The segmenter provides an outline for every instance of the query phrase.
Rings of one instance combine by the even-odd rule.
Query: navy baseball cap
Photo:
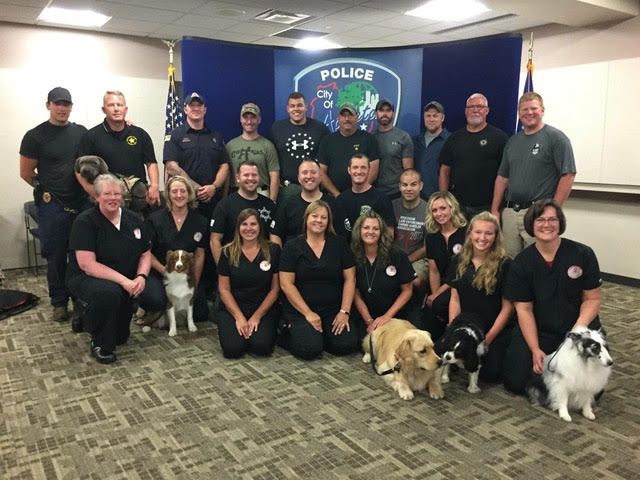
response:
[[[190,94],[185,98],[184,105],[188,105],[193,102],[196,101],[204,105],[206,104],[204,97],[200,94],[196,92],[193,92]]]

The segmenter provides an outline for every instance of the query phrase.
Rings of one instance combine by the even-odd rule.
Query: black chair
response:
[[[36,277],[38,274],[38,267],[39,269],[38,258],[39,253],[38,250],[39,237],[38,218],[38,208],[33,200],[24,203],[23,209],[24,215],[28,262],[28,266]],[[32,255],[33,257],[33,264],[32,261]]]

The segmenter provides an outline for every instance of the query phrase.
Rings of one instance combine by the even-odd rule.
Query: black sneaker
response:
[[[115,353],[104,350],[103,347],[93,345],[95,344],[91,340],[90,347],[91,355],[98,363],[105,364],[109,364],[115,362],[117,359]]]

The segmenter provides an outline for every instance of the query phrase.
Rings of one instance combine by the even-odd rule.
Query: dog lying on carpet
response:
[[[374,330],[365,337],[362,345],[365,353],[362,359],[363,363],[372,363],[375,373],[384,377],[385,382],[398,392],[401,399],[410,400],[414,398],[414,392],[428,390],[430,398],[439,399],[444,396],[440,383],[438,372],[440,361],[434,350],[430,334],[425,331],[418,329],[406,320],[393,319]]]
[[[558,411],[559,417],[568,422],[572,421],[569,409],[581,410],[583,416],[590,420],[594,420],[593,407],[595,403],[595,397],[605,389],[612,369],[613,361],[608,349],[606,334],[603,329],[597,330],[582,328],[568,333],[566,338],[556,351],[545,357],[543,375],[533,377],[526,388],[527,394],[532,404],[545,406]]]

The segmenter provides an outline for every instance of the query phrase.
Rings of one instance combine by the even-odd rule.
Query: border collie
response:
[[[478,379],[481,366],[481,358],[486,352],[483,329],[481,327],[482,321],[478,315],[471,313],[460,313],[449,325],[440,339],[436,342],[435,349],[443,364],[441,384],[449,383],[449,371],[450,365],[455,365],[466,370],[469,374],[468,393],[478,393],[482,390],[478,387]]]
[[[194,254],[183,250],[171,250],[167,252],[166,263],[166,268],[164,278],[164,283],[168,301],[166,313],[169,323],[169,336],[177,336],[176,312],[187,311],[187,324],[189,332],[196,332],[197,328],[193,320],[193,299],[195,292],[194,269]]]
[[[595,396],[604,390],[612,369],[613,361],[608,349],[605,331],[583,328],[568,333],[566,338],[556,351],[545,357],[543,374],[539,376],[534,376],[525,389],[532,405],[541,405],[557,411],[560,417],[569,423],[572,419],[569,413],[569,409],[581,410],[583,416],[590,420],[594,420],[593,406],[595,402]]]

